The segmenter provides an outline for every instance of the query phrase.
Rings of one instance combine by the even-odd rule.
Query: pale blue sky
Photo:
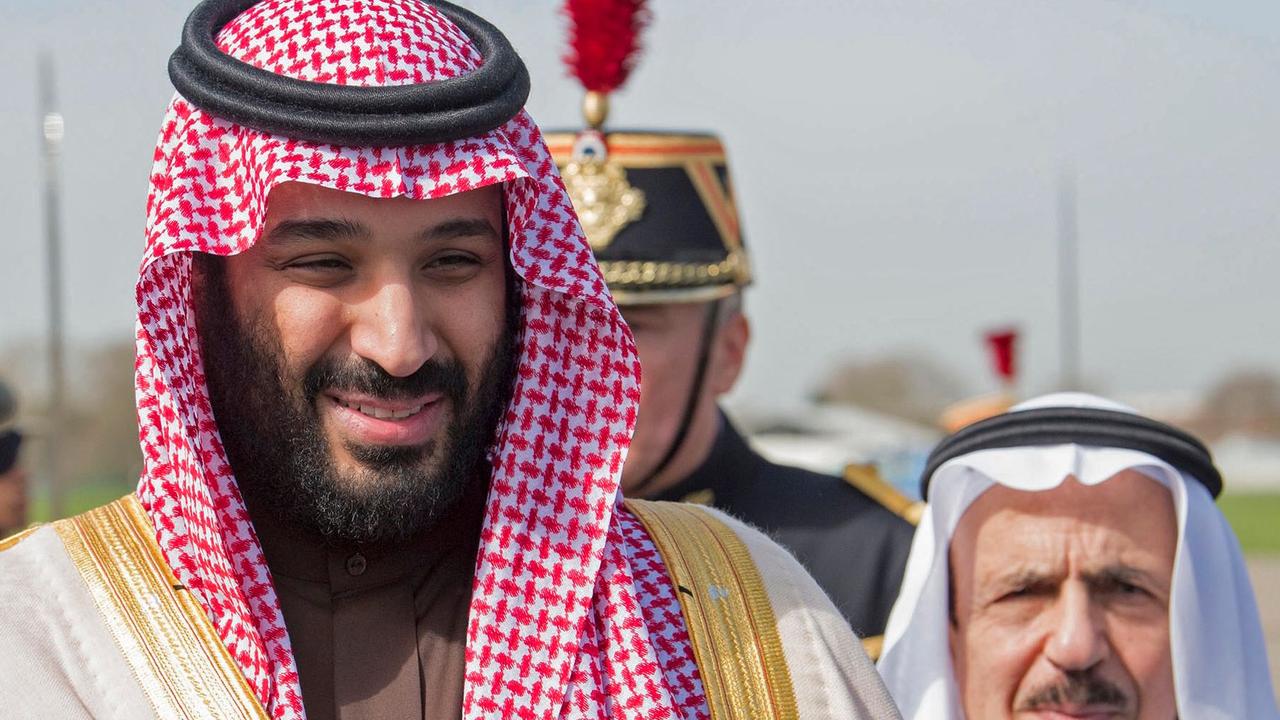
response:
[[[628,88],[614,100],[615,126],[714,129],[725,137],[758,282],[749,299],[756,341],[739,396],[757,402],[798,397],[842,356],[867,357],[901,351],[933,354],[977,391],[991,386],[977,336],[983,327],[1015,321],[1026,331],[1026,391],[1048,388],[1057,370],[1054,201],[1057,173],[1069,161],[1078,174],[1084,373],[1112,393],[1200,390],[1233,366],[1280,367],[1280,137],[1280,2],[1214,0],[834,0],[788,3],[723,0],[655,0],[647,53]],[[65,220],[70,331],[77,342],[130,336],[150,153],[170,88],[163,69],[190,4],[134,0],[105,3],[9,0],[0,9],[0,62],[10,79],[0,110],[1,207],[7,220],[0,274],[0,347],[40,334],[44,320],[43,256],[40,241],[35,55],[41,46],[55,50],[67,129]],[[467,3],[506,30],[535,77],[530,109],[545,127],[576,124],[579,92],[562,70],[563,22],[554,3],[543,0],[486,0]]]

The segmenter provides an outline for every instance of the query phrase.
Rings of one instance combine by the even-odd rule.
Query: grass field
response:
[[[1219,498],[1218,504],[1233,527],[1245,552],[1251,555],[1280,555],[1280,493],[1243,493],[1225,495]],[[68,514],[75,514],[110,501],[132,490],[134,483],[112,479],[88,483],[75,488],[68,494]],[[30,513],[31,520],[44,521],[49,520],[48,503],[44,497],[32,498]]]
[[[137,482],[118,479],[91,481],[70,488],[66,498],[65,515],[74,515],[112,501],[134,490]],[[47,496],[36,493],[30,500],[28,511],[28,518],[34,522],[44,522],[52,520]]]
[[[1280,493],[1243,493],[1219,497],[1218,504],[1230,522],[1247,554],[1280,554]]]

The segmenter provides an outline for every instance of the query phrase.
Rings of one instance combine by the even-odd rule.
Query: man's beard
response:
[[[202,273],[203,294],[197,300],[197,318],[210,401],[224,448],[241,493],[253,513],[267,513],[333,544],[399,544],[427,530],[456,506],[470,488],[488,479],[486,454],[508,401],[515,374],[518,321],[517,289],[509,281],[506,325],[482,366],[485,370],[474,388],[469,388],[464,368],[455,360],[431,359],[412,375],[395,378],[369,359],[322,359],[301,373],[286,367],[280,337],[261,319],[240,320],[233,309],[221,259],[197,256],[196,271]],[[437,436],[421,446],[374,446],[346,443],[344,448],[360,468],[345,473],[338,468],[321,422],[318,403],[330,401],[321,395],[334,389],[389,400],[413,399],[428,393],[440,393],[450,412],[449,423]]]

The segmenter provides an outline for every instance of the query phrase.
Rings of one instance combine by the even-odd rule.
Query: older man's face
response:
[[[1027,493],[995,485],[972,504],[959,522],[950,548],[953,618],[950,641],[957,682],[966,716],[974,720],[1002,718],[1126,718],[1170,720],[1176,716],[1169,636],[1169,601],[1177,532],[1172,498],[1166,487],[1136,471],[1128,470],[1090,488],[1070,477],[1054,490]]]

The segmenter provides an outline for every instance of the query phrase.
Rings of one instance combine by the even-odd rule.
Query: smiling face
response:
[[[966,718],[1134,718],[1142,720],[1172,720],[1176,715],[1169,636],[1169,602],[1177,533],[1172,497],[1164,486],[1134,470],[1126,470],[1095,486],[1084,486],[1071,477],[1052,490],[1027,493],[998,485],[986,491],[966,511],[957,526],[950,549],[953,613],[950,642],[956,678]]]
[[[431,525],[481,473],[483,451],[492,438],[513,372],[514,322],[504,250],[500,187],[492,187],[433,200],[379,199],[298,183],[284,183],[271,192],[261,238],[249,251],[223,259],[203,258],[196,263],[195,296],[211,402],[232,468],[252,510],[277,513],[332,540],[354,542],[401,540]]]

